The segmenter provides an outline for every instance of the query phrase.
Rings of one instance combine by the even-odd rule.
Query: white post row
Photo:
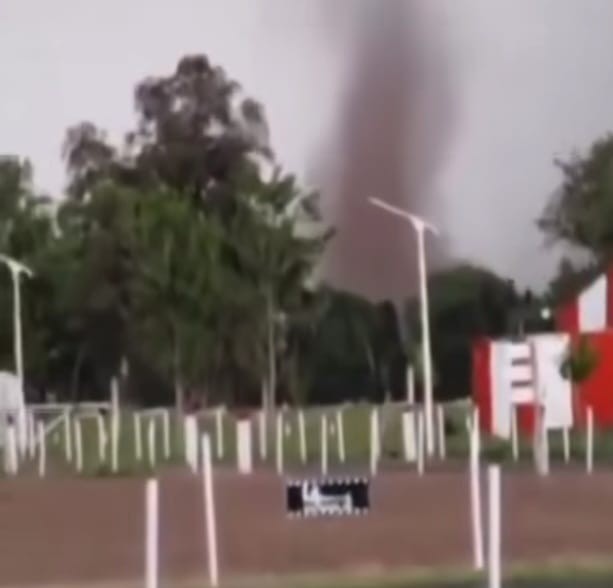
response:
[[[202,466],[204,508],[207,551],[209,584],[213,587],[219,586],[219,571],[217,541],[217,531],[214,489],[212,474],[210,439],[208,434],[203,434],[201,441]]]

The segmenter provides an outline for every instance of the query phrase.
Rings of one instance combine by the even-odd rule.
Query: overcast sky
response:
[[[287,168],[312,181],[311,170],[320,150],[326,148],[338,113],[350,58],[343,9],[333,19],[322,17],[322,0],[0,0],[0,153],[18,153],[34,160],[38,185],[59,194],[65,179],[59,151],[66,126],[88,118],[118,137],[132,122],[132,88],[144,75],[170,73],[181,55],[203,51],[241,82],[247,92],[264,103],[270,124],[274,149]],[[613,126],[613,2],[609,0],[427,0],[431,21],[446,51],[453,74],[456,121],[435,189],[444,207],[444,221],[455,253],[488,264],[526,284],[541,285],[547,278],[553,262],[541,249],[541,238],[532,224],[559,179],[551,159],[588,144]],[[384,6],[386,0],[371,0]]]

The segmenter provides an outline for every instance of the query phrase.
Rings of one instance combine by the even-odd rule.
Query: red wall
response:
[[[601,332],[585,335],[595,350],[599,358],[597,367],[591,377],[579,386],[577,400],[575,404],[575,417],[578,424],[584,423],[587,405],[593,408],[595,424],[601,427],[613,426],[613,329]],[[573,338],[576,342],[580,336],[574,336]]]
[[[578,305],[576,299],[572,299],[565,304],[557,308],[555,312],[555,322],[557,330],[571,334],[576,334],[579,330],[579,324]]]
[[[492,416],[492,389],[490,365],[490,340],[486,338],[481,338],[474,342],[472,349],[472,395],[475,406],[479,407],[479,414],[480,428],[484,431],[491,432]]]

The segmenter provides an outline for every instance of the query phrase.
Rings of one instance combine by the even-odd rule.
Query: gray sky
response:
[[[271,128],[274,149],[287,168],[310,180],[314,162],[330,141],[345,86],[351,49],[346,14],[340,9],[333,19],[322,17],[322,0],[0,0],[0,152],[27,155],[34,161],[39,186],[58,194],[65,180],[59,151],[66,126],[88,118],[117,137],[132,124],[132,88],[144,75],[170,72],[181,55],[203,51],[241,82],[247,93],[264,102]],[[560,179],[551,159],[587,145],[613,126],[613,3],[609,0],[427,0],[429,17],[453,74],[456,122],[446,150],[448,155],[433,188],[443,205],[442,219],[456,254],[489,264],[525,284],[542,285],[552,267],[551,255],[545,255],[533,221]]]

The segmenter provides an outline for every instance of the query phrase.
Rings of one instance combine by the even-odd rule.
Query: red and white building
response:
[[[607,271],[601,274],[575,296],[559,307],[556,311],[556,320],[557,328],[561,331],[574,334],[581,333],[592,333],[601,332],[613,328],[613,264]]]
[[[608,271],[600,275],[574,297],[555,311],[558,332],[530,335],[521,341],[484,339],[477,341],[473,347],[473,400],[479,408],[481,426],[483,430],[504,438],[510,436],[512,413],[516,411],[520,431],[532,431],[536,406],[540,403],[544,407],[545,425],[548,429],[558,429],[584,423],[587,406],[593,409],[595,423],[603,427],[613,425],[613,265]],[[580,337],[586,337],[598,356],[598,364],[594,373],[574,390],[572,384],[561,376],[560,368],[571,344],[577,342]]]

